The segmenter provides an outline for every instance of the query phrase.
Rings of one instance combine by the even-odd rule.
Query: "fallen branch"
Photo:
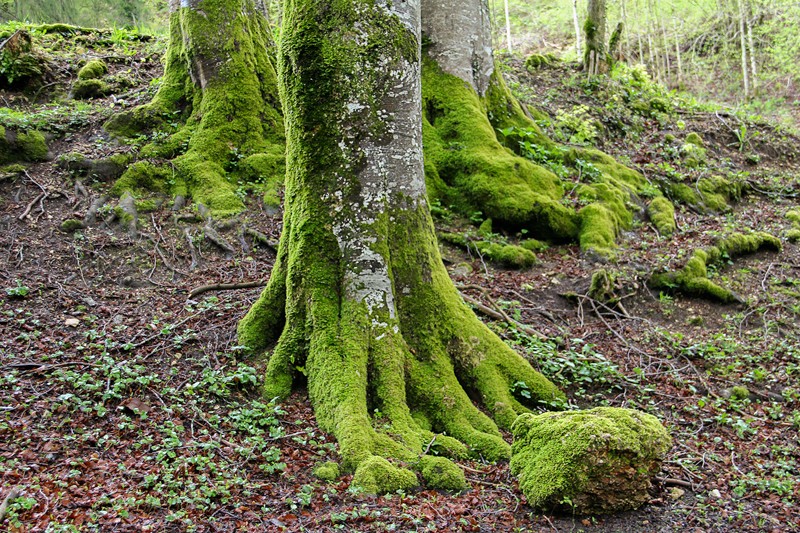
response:
[[[0,523],[2,522],[8,510],[9,505],[12,501],[20,496],[20,492],[18,488],[13,488],[7,495],[0,506]]]
[[[206,292],[212,291],[233,290],[251,288],[262,287],[266,285],[267,281],[250,281],[252,282],[228,283],[209,284],[197,287],[189,293],[189,298],[193,298]]]
[[[694,486],[691,482],[673,478],[656,478],[657,481],[667,486],[678,486],[690,489],[690,490],[694,491],[696,490]]]
[[[460,293],[463,299],[477,310],[485,315],[495,319],[504,321],[511,326],[519,329],[524,333],[542,340],[547,340],[546,336],[532,328],[513,319],[504,312],[500,310],[493,309],[483,304],[477,300],[463,293]]]

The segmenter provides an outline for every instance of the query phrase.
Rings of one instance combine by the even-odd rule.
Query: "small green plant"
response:
[[[30,293],[30,288],[24,285],[18,280],[16,280],[16,285],[12,287],[5,288],[5,291],[8,296],[12,298],[17,298],[21,299],[26,297]]]

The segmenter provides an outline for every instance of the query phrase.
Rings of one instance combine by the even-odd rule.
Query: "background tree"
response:
[[[284,225],[277,258],[267,289],[239,325],[239,341],[259,352],[278,340],[268,360],[265,394],[270,397],[287,397],[293,384],[305,377],[319,425],[337,437],[344,466],[355,469],[354,483],[376,493],[414,486],[417,478],[411,470],[390,464],[388,457],[420,472],[432,487],[459,489],[465,485],[462,472],[446,459],[423,454],[428,446],[454,459],[477,453],[491,460],[506,459],[511,454],[496,425],[508,428],[518,414],[528,410],[510,390],[520,380],[532,390],[534,400],[553,401],[563,397],[557,389],[482,324],[461,299],[441,262],[427,200],[422,153],[422,109],[419,0],[390,5],[357,0],[338,3],[334,11],[325,0],[289,0],[285,5],[279,63],[287,131],[287,168]],[[468,79],[453,78],[479,102],[476,91],[488,92],[494,71],[489,40],[487,9],[481,0],[424,6],[432,57],[439,52],[453,61],[441,61]],[[467,390],[487,409],[491,418],[474,405]],[[457,48],[458,57],[445,52]],[[486,116],[475,106],[473,114]],[[440,68],[427,62],[425,69]]]
[[[218,215],[229,215],[243,210],[243,203],[236,193],[237,180],[270,182],[283,175],[283,120],[280,113],[277,80],[270,56],[274,48],[262,4],[253,0],[170,0],[170,40],[165,61],[165,72],[157,94],[149,104],[115,116],[106,124],[106,128],[120,135],[131,137],[142,131],[160,129],[173,132],[166,142],[152,144],[143,150],[142,156],[172,159],[169,175],[174,175],[170,188],[173,195],[191,197]],[[121,180],[120,188],[135,187],[141,184],[141,169],[134,166]]]
[[[585,46],[583,62],[584,68],[591,75],[595,75],[606,71],[608,67],[606,39],[606,27],[607,21],[605,0],[588,0],[588,8],[586,20],[584,24]]]

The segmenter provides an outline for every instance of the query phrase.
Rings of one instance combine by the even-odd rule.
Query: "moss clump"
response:
[[[690,295],[709,299],[724,303],[743,303],[742,299],[732,291],[721,286],[708,279],[708,266],[717,264],[724,259],[732,259],[739,256],[754,253],[762,249],[770,249],[776,251],[780,251],[782,247],[779,239],[771,235],[761,232],[746,235],[737,233],[720,240],[715,246],[696,250],[681,271],[653,274],[648,282],[652,288],[662,290],[675,290]]]
[[[130,164],[133,158],[130,154],[122,153],[95,160],[91,160],[87,158],[82,154],[75,152],[60,155],[57,163],[60,168],[75,173],[88,176],[103,181],[115,180],[121,177]]]
[[[525,61],[525,67],[530,72],[552,65],[558,62],[558,58],[552,53],[542,54],[535,54],[535,53],[528,56]]]
[[[750,392],[747,387],[743,386],[733,386],[730,392],[732,399],[740,401],[747,400],[750,396]]]
[[[32,130],[31,131],[18,133],[16,139],[16,146],[20,153],[23,160],[32,162],[45,160],[49,154],[44,135],[38,131]]]
[[[705,144],[701,136],[698,133],[692,132],[686,136],[685,143],[693,145],[697,147],[704,148]]]
[[[793,209],[786,212],[785,216],[792,224],[792,228],[786,232],[786,239],[793,243],[800,241],[800,209]]]
[[[72,97],[79,100],[98,98],[103,97],[111,93],[111,86],[103,80],[95,79],[79,79],[73,84],[72,91]]]
[[[78,79],[81,80],[100,79],[107,73],[108,69],[106,63],[98,59],[87,61],[87,63],[78,71]]]
[[[546,251],[549,247],[547,243],[540,241],[536,239],[525,239],[520,242],[521,247],[532,252],[541,252]]]
[[[82,229],[84,225],[82,221],[75,219],[68,219],[63,221],[60,227],[62,231],[69,233]]]
[[[596,203],[585,207],[578,213],[581,221],[580,232],[580,246],[583,251],[607,259],[613,258],[615,254],[614,250],[616,237],[619,230],[619,225],[611,211],[604,206]]]
[[[313,474],[318,478],[324,481],[333,482],[339,477],[340,473],[339,465],[333,461],[328,461],[314,467]]]
[[[156,191],[164,193],[168,192],[166,184],[170,174],[169,170],[146,161],[140,161],[129,166],[119,179],[115,183],[111,190],[112,194],[120,196],[126,191],[134,193],[140,191]]]
[[[487,237],[493,233],[492,229],[492,219],[488,218],[482,222],[478,229],[479,235]]]
[[[675,209],[672,203],[666,197],[657,197],[652,200],[648,206],[647,211],[648,216],[660,235],[664,236],[668,236],[675,232],[677,228],[675,217]]]
[[[43,134],[35,130],[25,131],[16,131],[7,129],[0,125],[0,164],[18,161],[26,161],[33,162],[46,160],[48,156],[48,150],[45,138]]]
[[[741,199],[747,190],[748,184],[744,181],[727,179],[720,176],[710,176],[697,181],[695,188],[683,183],[670,183],[667,188],[669,195],[675,202],[690,206],[695,209],[707,213],[722,212],[730,209],[731,204]]]
[[[686,142],[681,148],[681,155],[686,166],[690,168],[696,168],[705,164],[707,159],[706,149],[695,144]]]
[[[649,499],[650,478],[660,469],[661,462],[672,443],[669,434],[655,417],[635,410],[605,407],[584,411],[520,415],[512,427],[514,442],[512,448],[511,471],[519,477],[520,487],[531,506],[545,509],[566,508],[580,514],[613,512],[637,508]]]
[[[421,474],[427,485],[431,488],[448,491],[459,492],[468,488],[463,470],[454,463],[442,457],[426,455],[421,458],[419,462],[419,469]]]
[[[370,494],[382,494],[391,493],[401,490],[405,491],[414,488],[418,483],[416,476],[412,471],[392,465],[387,459],[377,456],[370,456],[359,463],[352,480],[352,485]]]

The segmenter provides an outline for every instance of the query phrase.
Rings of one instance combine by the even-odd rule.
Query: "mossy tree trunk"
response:
[[[236,193],[236,181],[266,181],[282,175],[284,138],[276,75],[270,56],[274,49],[262,0],[170,0],[170,40],[165,60],[165,70],[159,90],[150,103],[113,117],[105,126],[111,131],[127,137],[155,129],[172,133],[166,141],[151,144],[141,152],[144,157],[174,158],[172,167],[178,172],[171,189],[174,194],[189,195],[221,216],[241,211],[243,205]]]
[[[537,236],[558,241],[567,241],[578,237],[578,223],[574,213],[559,202],[564,193],[561,182],[553,173],[525,159],[516,156],[499,141],[497,132],[509,128],[519,128],[531,133],[530,140],[549,150],[556,145],[543,134],[530,115],[511,94],[494,63],[488,5],[484,0],[423,0],[422,19],[425,46],[423,64],[423,95],[426,179],[431,197],[468,215],[478,210],[502,229],[527,229]]]
[[[508,459],[510,452],[497,427],[509,427],[519,413],[529,410],[511,392],[512,383],[525,381],[536,400],[551,401],[562,397],[561,392],[484,326],[462,301],[442,264],[428,207],[422,158],[420,0],[388,4],[366,0],[342,0],[333,10],[329,2],[318,0],[288,0],[285,5],[279,64],[287,133],[287,169],[283,232],[269,285],[239,325],[239,342],[261,353],[278,341],[269,354],[264,395],[285,398],[295,384],[306,380],[319,425],[336,436],[345,468],[355,469],[354,483],[376,493],[414,486],[418,470],[431,486],[448,489],[464,488],[464,475],[448,460],[423,453],[429,447],[455,458],[479,454],[491,460]],[[473,399],[483,405],[490,417],[473,404]]]
[[[608,69],[608,51],[606,47],[606,27],[607,23],[606,6],[606,0],[589,0],[587,17],[584,27],[585,39],[586,43],[583,60],[584,68],[590,75],[594,75],[605,73]]]

